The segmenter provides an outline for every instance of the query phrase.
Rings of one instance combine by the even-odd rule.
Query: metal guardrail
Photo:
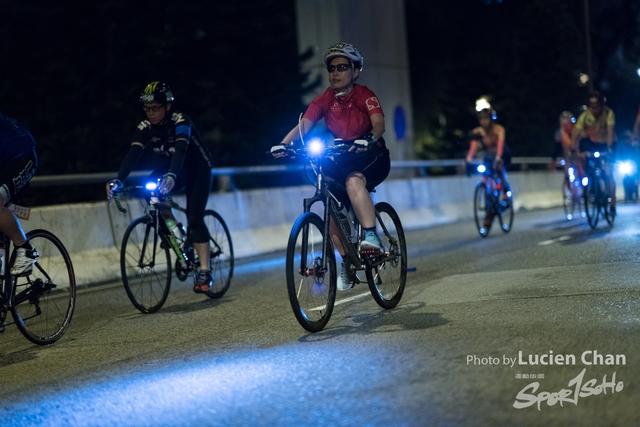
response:
[[[31,181],[31,185],[43,187],[45,186],[66,185],[101,183],[105,183],[114,178],[118,172],[103,172],[105,173],[81,174],[74,174],[39,176],[35,176]],[[212,172],[214,176],[228,176],[246,174],[267,174],[296,171],[304,169],[304,165],[287,164],[289,165],[281,165],[233,167],[213,168]],[[463,159],[445,159],[443,160],[421,160],[399,161],[391,161],[391,168],[396,169],[419,168],[426,169],[434,167],[439,167],[464,166],[465,162]],[[541,164],[549,164],[551,160],[547,157],[513,157],[512,164],[528,165]],[[152,171],[135,171],[129,176],[134,177],[141,177],[146,176]]]

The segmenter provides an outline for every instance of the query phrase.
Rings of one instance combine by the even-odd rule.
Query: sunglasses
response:
[[[158,112],[164,108],[164,106],[156,106],[152,107],[143,107],[143,111],[146,113],[153,112]]]
[[[330,74],[336,70],[339,72],[344,72],[352,68],[350,64],[339,64],[337,65],[329,65],[327,66],[327,70]]]

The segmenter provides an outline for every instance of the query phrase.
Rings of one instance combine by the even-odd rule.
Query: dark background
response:
[[[299,72],[299,63],[307,58],[297,54],[294,0],[249,0],[216,3],[209,0],[116,0],[97,2],[82,0],[0,0],[0,110],[26,123],[38,141],[39,175],[86,173],[115,171],[128,149],[133,128],[143,116],[138,100],[140,91],[151,81],[164,80],[171,84],[176,98],[175,107],[190,115],[216,156],[216,166],[272,164],[264,152],[294,126],[304,107],[300,97],[318,84]],[[566,109],[578,114],[589,91],[578,83],[578,73],[586,73],[584,0],[405,0],[414,115],[416,153],[419,158],[462,158],[467,147],[466,132],[476,124],[474,108],[476,98],[487,94],[507,131],[507,142],[517,156],[550,156],[559,113]],[[640,63],[640,2],[633,0],[590,0],[594,88],[604,91],[616,114],[618,134],[632,128],[640,97],[640,77],[635,73]],[[79,186],[32,191],[33,204],[102,199],[103,185]],[[242,188],[289,183],[292,177],[257,175],[235,178],[235,184]]]

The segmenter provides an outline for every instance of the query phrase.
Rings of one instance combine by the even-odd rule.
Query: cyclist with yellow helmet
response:
[[[146,120],[141,121],[133,137],[129,152],[122,163],[116,179],[106,184],[107,197],[111,198],[113,191],[122,186],[122,182],[128,177],[139,159],[144,149],[152,150],[159,158],[160,165],[153,171],[150,177],[154,179],[161,179],[160,190],[164,195],[174,189],[186,187],[187,217],[189,228],[200,263],[200,269],[193,292],[202,293],[207,291],[211,288],[214,279],[209,267],[210,237],[204,219],[204,214],[211,189],[212,177],[211,171],[212,157],[202,138],[190,118],[179,111],[173,110],[174,95],[166,83],[155,81],[146,86],[140,97],[140,101],[146,114]],[[169,205],[163,207],[163,215],[174,230],[178,226]]]

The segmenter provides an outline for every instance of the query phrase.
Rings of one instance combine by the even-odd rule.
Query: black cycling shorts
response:
[[[37,168],[37,157],[34,151],[28,154],[12,160],[8,163],[0,166],[0,194],[2,197],[5,205],[9,202],[16,202],[20,195],[28,188],[28,184],[35,173]]]
[[[390,170],[390,161],[389,152],[386,147],[381,147],[370,153],[359,154],[351,153],[341,155],[337,157],[335,161],[325,158],[321,163],[325,175],[337,182],[342,186],[345,185],[348,177],[351,173],[358,172],[362,173],[366,179],[367,183],[367,189],[371,192],[374,188],[385,180],[389,174]],[[341,187],[338,192],[334,188],[334,193],[339,200],[349,208],[350,206],[350,201],[346,192]]]

